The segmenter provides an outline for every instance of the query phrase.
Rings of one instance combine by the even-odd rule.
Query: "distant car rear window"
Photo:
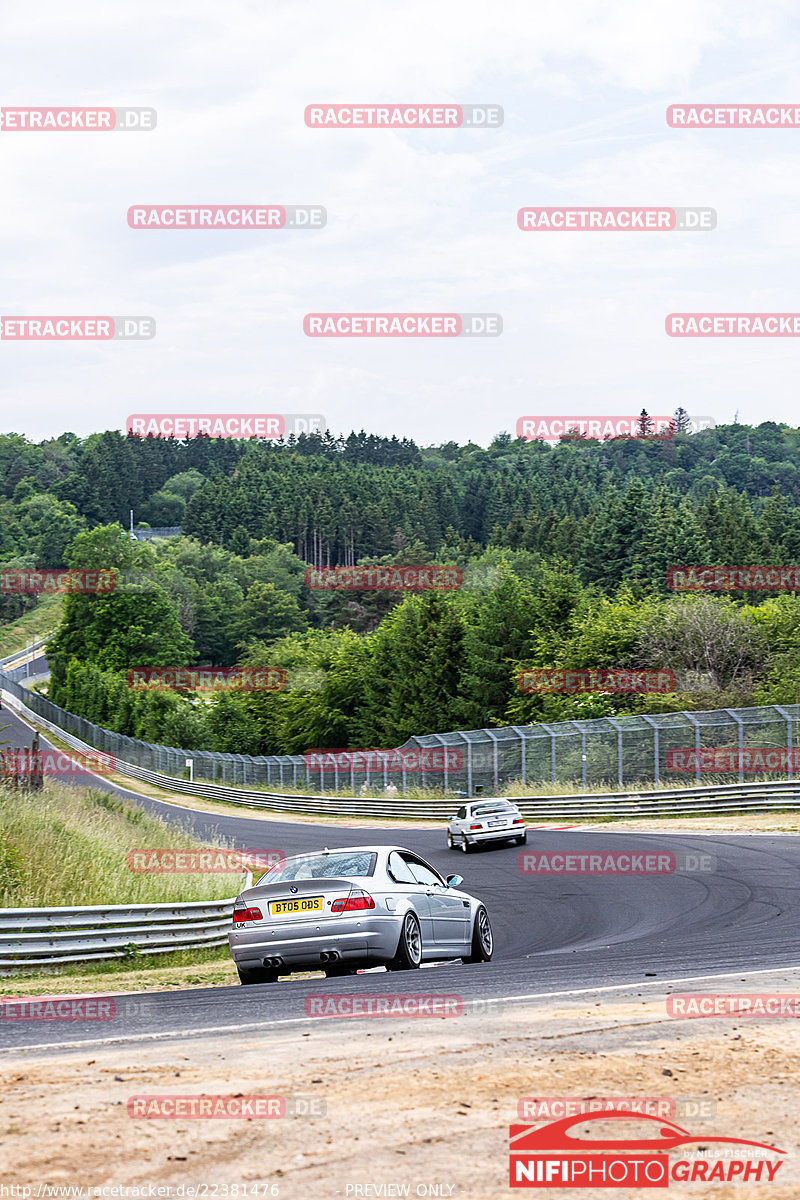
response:
[[[504,803],[500,803],[492,805],[485,805],[472,808],[472,816],[477,817],[499,813],[505,813],[512,809],[511,805]]]
[[[288,859],[283,865],[274,868],[261,878],[260,882],[264,884],[291,880],[316,879],[342,877],[368,877],[373,875],[377,859],[377,853],[366,851],[354,851],[354,852],[322,854]]]

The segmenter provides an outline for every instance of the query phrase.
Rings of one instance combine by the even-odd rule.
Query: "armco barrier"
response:
[[[655,790],[636,793],[584,793],[545,797],[512,797],[526,818],[540,820],[582,820],[612,816],[657,817],[705,813],[740,813],[800,809],[800,782],[788,781]],[[292,795],[181,780],[117,759],[118,773],[171,791],[269,810],[319,815],[447,820],[464,801],[456,798],[446,800],[368,797],[345,797],[334,794]],[[51,731],[62,741],[76,751],[87,754],[94,748],[31,711],[15,697],[10,704],[22,716]]]
[[[15,664],[20,660],[25,660],[28,655],[43,648],[49,639],[48,635],[16,651],[7,657],[0,660],[0,671],[5,672],[10,669],[13,669]]]
[[[122,905],[75,906],[48,908],[0,908],[0,969],[4,971],[46,965],[123,957],[133,948],[144,954],[158,954],[183,949],[221,945],[227,941],[235,897],[216,901]],[[252,875],[248,872],[242,888],[250,886]]]
[[[32,651],[43,647],[47,639],[44,638],[26,646],[25,648],[21,648],[5,658],[0,659],[0,670],[4,670],[7,666],[12,665],[19,659],[25,656]]]

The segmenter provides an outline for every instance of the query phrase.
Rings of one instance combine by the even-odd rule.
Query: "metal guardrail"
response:
[[[28,645],[24,649],[20,649],[5,658],[0,659],[0,671],[4,671],[8,667],[13,669],[15,663],[19,660],[24,659],[31,653],[43,648],[50,639],[50,634]]]
[[[0,967],[5,972],[26,967],[125,957],[134,950],[148,954],[166,953],[174,950],[221,945],[226,942],[235,901],[233,897],[217,901],[100,906],[73,906],[48,908],[12,908],[0,910]],[[242,887],[251,886],[252,874],[248,872]]]
[[[581,820],[611,816],[659,817],[703,813],[738,813],[784,810],[800,810],[800,781],[767,782],[653,790],[636,793],[589,792],[542,797],[510,797],[528,819]],[[445,800],[371,797],[346,797],[336,794],[295,795],[183,780],[117,759],[118,773],[170,791],[275,811],[327,816],[358,816],[401,819],[447,820],[464,800],[457,797]],[[33,712],[14,697],[9,704],[23,716],[50,731],[76,751],[87,754],[97,753],[96,749]]]

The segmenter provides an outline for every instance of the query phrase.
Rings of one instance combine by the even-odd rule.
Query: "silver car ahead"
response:
[[[447,842],[450,849],[459,848],[466,854],[476,845],[486,842],[505,841],[514,841],[518,844],[526,844],[527,838],[524,820],[518,807],[508,801],[500,799],[474,802],[462,806],[448,824]]]
[[[272,982],[293,971],[323,969],[328,977],[357,973],[357,969],[384,964],[389,970],[413,969],[430,960],[460,959],[468,963],[490,961],[493,950],[492,928],[484,904],[456,888],[463,880],[456,874],[445,880],[419,856],[397,845],[334,849],[293,857],[270,870],[235,900],[229,944],[242,984]]]

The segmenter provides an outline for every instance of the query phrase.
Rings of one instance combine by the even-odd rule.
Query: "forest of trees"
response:
[[[69,434],[35,445],[16,435],[0,436],[0,552],[4,566],[105,566],[136,573],[139,583],[105,596],[68,596],[52,653],[51,698],[71,710],[119,731],[165,744],[251,753],[298,753],[310,747],[397,744],[412,734],[608,714],[800,701],[800,602],[794,594],[670,595],[666,569],[681,564],[800,563],[800,431],[766,423],[756,428],[735,425],[689,434],[598,442],[570,435],[555,446],[498,435],[487,449],[452,442],[434,448],[364,434],[305,436],[289,444],[130,438],[111,431],[81,440]],[[237,664],[286,670],[285,691],[200,698],[176,693],[133,693],[125,680],[130,667]],[[547,667],[666,667],[676,671],[676,691],[662,695],[525,694],[516,687],[519,670]],[[303,582],[306,566],[451,563],[463,569],[464,586],[453,592],[310,591]],[[150,545],[131,541],[124,532],[131,507],[138,522],[183,526],[184,537]],[[0,620],[15,618],[35,597],[0,595]]]

